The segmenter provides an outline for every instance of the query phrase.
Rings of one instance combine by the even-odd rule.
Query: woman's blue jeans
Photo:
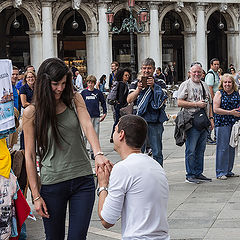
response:
[[[93,176],[90,175],[81,177],[55,184],[49,185],[42,185],[41,190],[41,195],[45,202],[47,207],[50,218],[43,218],[44,228],[45,228],[46,240],[64,240],[65,236],[65,224],[67,204],[69,203],[69,219],[68,240],[82,240],[86,239],[88,229],[90,221],[95,198],[95,188]]]
[[[216,177],[219,177],[223,175],[233,175],[232,171],[234,163],[235,153],[235,149],[230,146],[229,143],[231,134],[232,126],[222,126],[220,127],[216,127],[216,138],[217,136],[216,145]]]
[[[114,105],[115,115],[115,120],[113,126],[112,133],[111,134],[111,138],[113,138],[113,133],[114,135],[115,128],[119,121],[120,117],[120,106],[121,105],[118,104]]]

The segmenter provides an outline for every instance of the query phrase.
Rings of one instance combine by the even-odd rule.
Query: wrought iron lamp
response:
[[[75,9],[74,12],[74,19],[72,23],[72,27],[73,29],[77,29],[79,25],[75,19]]]
[[[225,26],[223,22],[222,24],[221,17],[221,11],[220,13],[220,21],[218,25],[218,27],[221,31]]]
[[[122,25],[120,29],[116,26],[112,26],[114,22],[114,14],[110,8],[106,11],[107,20],[112,32],[118,34],[122,32],[122,31],[126,31],[130,33],[130,64],[132,71],[132,79],[134,78],[136,74],[135,67],[135,63],[134,44],[134,40],[133,36],[134,32],[141,33],[145,31],[145,23],[149,21],[149,17],[148,10],[145,8],[141,8],[141,9],[138,14],[138,18],[136,19],[133,15],[133,8],[135,5],[135,0],[128,0],[128,4],[129,10],[130,15],[129,18],[125,18],[122,23]]]
[[[19,22],[16,18],[16,9],[15,12],[15,20],[13,22],[13,26],[16,30],[17,29],[20,27],[20,23]]]

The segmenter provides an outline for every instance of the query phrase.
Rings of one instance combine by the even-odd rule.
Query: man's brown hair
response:
[[[144,143],[147,135],[147,130],[148,128],[147,123],[142,117],[130,114],[128,115],[126,115],[120,118],[118,125],[118,133],[122,130],[124,131],[125,135],[126,144],[130,147],[138,149],[140,149]]]

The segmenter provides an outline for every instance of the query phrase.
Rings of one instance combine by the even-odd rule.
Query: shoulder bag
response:
[[[206,129],[206,131],[211,124],[209,119],[204,108],[201,108],[201,109],[193,114],[193,118],[192,123],[193,125],[197,130],[202,131],[204,129]],[[203,82],[200,82],[203,90],[203,98],[205,101],[206,97],[206,92],[202,83]]]

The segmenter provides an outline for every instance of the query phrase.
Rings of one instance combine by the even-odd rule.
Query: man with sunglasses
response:
[[[179,88],[178,93],[178,106],[182,108],[190,114],[192,115],[201,109],[204,109],[210,120],[212,128],[214,125],[213,121],[212,106],[211,108],[212,101],[209,89],[205,82],[201,81],[203,71],[201,63],[195,62],[191,64],[190,73],[190,78],[182,83]],[[206,144],[208,129],[198,130],[194,125],[188,130],[186,132],[186,140],[185,144],[186,146],[185,153],[186,175],[186,182],[191,183],[197,184],[203,181],[211,181],[211,179],[206,177],[203,175],[204,155]],[[203,98],[205,94],[205,99]]]

